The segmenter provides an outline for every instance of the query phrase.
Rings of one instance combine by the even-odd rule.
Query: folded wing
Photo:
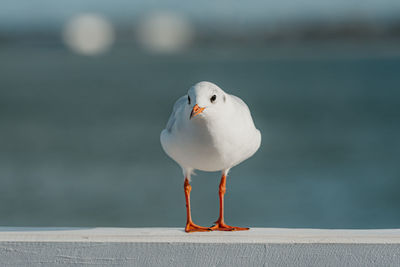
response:
[[[187,101],[187,95],[185,95],[181,97],[174,103],[173,110],[167,123],[166,130],[169,132],[171,132],[173,127],[175,123],[177,118],[176,117],[177,113],[183,108]]]

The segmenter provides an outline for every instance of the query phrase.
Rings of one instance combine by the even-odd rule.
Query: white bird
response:
[[[164,151],[181,166],[185,179],[184,185],[187,213],[187,220],[185,232],[219,230],[225,231],[246,230],[250,228],[234,227],[224,223],[224,196],[226,189],[226,177],[230,169],[252,156],[260,148],[261,138],[260,131],[256,129],[248,107],[240,98],[226,93],[215,84],[203,81],[196,84],[189,89],[187,94],[178,99],[174,105],[173,110],[166,127],[161,133],[160,139]],[[192,223],[190,207],[190,195],[191,187],[189,183],[192,174],[195,169],[203,171],[222,171],[222,176],[219,188],[220,210],[219,218],[212,227],[202,227]]]

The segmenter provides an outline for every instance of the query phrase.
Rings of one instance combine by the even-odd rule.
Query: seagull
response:
[[[246,230],[250,228],[229,226],[224,222],[224,195],[226,191],[226,178],[230,169],[249,158],[259,149],[261,142],[261,133],[255,126],[248,106],[240,98],[225,92],[215,84],[203,80],[191,87],[186,94],[178,99],[174,105],[172,113],[160,137],[161,144],[166,154],[179,164],[182,169],[184,177],[184,188],[186,204],[187,219],[185,232],[201,232],[217,230],[222,231],[231,231]],[[204,227],[194,224],[191,217],[190,200],[191,185],[189,183],[194,170],[210,172],[220,171],[222,176],[219,186],[219,218],[212,227]]]

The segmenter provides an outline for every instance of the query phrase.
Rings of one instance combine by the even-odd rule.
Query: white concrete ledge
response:
[[[184,233],[182,228],[28,228],[0,227],[0,260],[2,265],[16,265],[21,266],[44,265],[53,266],[57,264],[66,265],[93,265],[162,266],[183,266],[187,265],[196,266],[244,266],[248,265],[259,266],[400,266],[400,229],[374,230],[338,230],[254,228],[249,231],[237,232]]]

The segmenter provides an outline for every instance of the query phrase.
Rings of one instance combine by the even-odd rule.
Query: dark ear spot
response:
[[[223,97],[224,102],[226,102],[226,96],[224,94]]]

